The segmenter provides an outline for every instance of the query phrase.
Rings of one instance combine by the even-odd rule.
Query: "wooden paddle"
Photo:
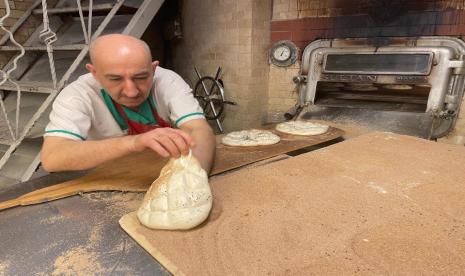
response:
[[[144,152],[130,155],[102,164],[85,176],[31,192],[14,199],[0,203],[0,210],[22,205],[28,205],[46,202],[82,193],[101,191],[114,191],[145,192],[150,186],[153,181],[158,177],[162,167],[168,162],[168,158],[162,158],[149,150]],[[331,127],[325,134],[314,136],[295,136],[274,132],[281,136],[281,140],[278,144],[258,147],[246,147],[242,148],[225,146],[221,144],[221,136],[217,136],[217,144],[214,164],[210,176],[214,175],[256,162],[296,150],[315,145],[337,138],[343,135],[343,131],[339,129]]]

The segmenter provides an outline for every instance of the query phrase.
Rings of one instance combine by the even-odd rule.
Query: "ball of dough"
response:
[[[137,212],[137,216],[140,222],[147,227],[154,229],[183,230],[192,228],[200,224],[207,218],[212,207],[212,196],[208,180],[208,175],[201,167],[197,159],[190,154],[187,156],[182,156],[177,159],[171,159],[167,165],[162,169],[159,177],[153,183],[147,192],[140,207]]]

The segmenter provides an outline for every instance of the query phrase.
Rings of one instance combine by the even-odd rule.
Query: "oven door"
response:
[[[424,41],[415,47],[403,45],[387,46],[377,48],[366,45],[362,47],[351,40],[345,48],[341,40],[331,42],[326,41],[317,41],[310,54],[307,47],[303,55],[303,61],[300,80],[307,80],[299,83],[300,106],[308,107],[302,115],[303,119],[316,119],[354,122],[374,129],[429,138],[437,138],[445,135],[451,130],[458,112],[458,107],[462,97],[464,85],[462,70],[463,62],[455,60],[464,49],[463,45],[454,48],[445,43],[433,43],[429,47]]]

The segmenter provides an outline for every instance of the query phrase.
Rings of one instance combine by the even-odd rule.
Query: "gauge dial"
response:
[[[288,60],[291,56],[291,52],[290,48],[286,45],[281,45],[274,50],[273,57],[278,61],[284,61]]]
[[[294,43],[288,40],[282,40],[273,44],[269,52],[269,62],[277,66],[284,67],[290,66],[295,63],[298,55],[298,49]]]

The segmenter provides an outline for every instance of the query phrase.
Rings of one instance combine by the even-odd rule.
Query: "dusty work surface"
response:
[[[170,271],[177,274],[199,275],[322,275],[330,273],[334,275],[351,274],[459,275],[465,273],[465,147],[441,144],[407,136],[375,132],[289,159],[212,178],[211,182],[214,198],[214,206],[208,221],[192,231],[162,231],[150,230],[140,225],[132,212],[119,220],[124,230]]]
[[[142,153],[130,155],[120,159],[109,162],[98,167],[93,171],[79,178],[55,185],[37,190],[17,198],[0,203],[0,210],[20,205],[27,205],[50,201],[82,193],[97,191],[123,191],[144,192],[158,176],[161,169],[168,160],[161,158],[152,152],[147,151]],[[281,134],[282,139],[278,144],[259,147],[251,147],[243,148],[223,146],[220,142],[220,137],[217,141],[217,149],[211,175],[214,175],[249,164],[277,156],[281,154],[289,152],[336,139],[341,136],[344,132],[336,128],[331,127],[328,132],[321,135],[311,136],[297,136]]]
[[[42,204],[10,209],[0,212],[0,275],[170,275],[162,267],[121,229],[118,222],[122,215],[137,209],[143,197],[142,193],[100,192],[65,198],[61,200]],[[35,180],[6,190],[0,195],[0,199],[4,199],[4,194],[19,194],[28,184],[42,185]]]

